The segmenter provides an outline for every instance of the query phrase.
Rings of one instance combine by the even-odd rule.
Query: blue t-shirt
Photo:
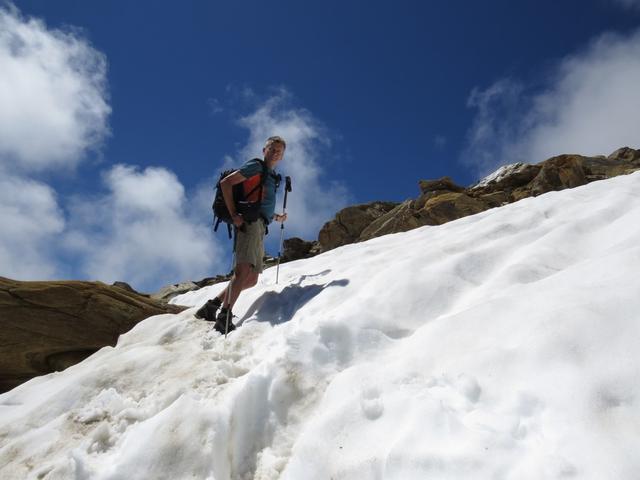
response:
[[[266,222],[271,223],[275,212],[276,200],[276,176],[275,171],[267,167],[267,175],[263,187],[263,193],[260,211]],[[253,159],[246,162],[238,171],[246,178],[249,179],[257,175],[261,175],[263,171],[263,166],[259,159]]]

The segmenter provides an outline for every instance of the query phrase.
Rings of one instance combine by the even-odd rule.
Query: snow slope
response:
[[[274,285],[275,269],[267,271],[257,287],[244,293],[235,309],[243,326],[224,340],[205,322],[193,318],[194,307],[180,314],[151,317],[120,338],[116,348],[104,348],[87,360],[63,372],[37,378],[0,397],[0,477],[54,479],[401,479],[639,479],[640,475],[640,301],[637,273],[640,269],[640,172],[526,200],[436,227],[426,227],[344,247],[313,258],[282,265],[280,285]],[[176,297],[179,303],[196,307],[223,288],[219,285]]]

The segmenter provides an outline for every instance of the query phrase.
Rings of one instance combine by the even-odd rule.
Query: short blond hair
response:
[[[284,139],[282,137],[278,136],[271,136],[266,140],[264,148],[267,148],[274,143],[281,143],[286,150],[286,143]]]

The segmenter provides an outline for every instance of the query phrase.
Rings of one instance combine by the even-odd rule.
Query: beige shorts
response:
[[[265,223],[261,220],[250,223],[245,223],[245,231],[238,230],[236,242],[235,265],[243,263],[248,263],[252,265],[255,273],[263,273],[264,242],[265,230]]]

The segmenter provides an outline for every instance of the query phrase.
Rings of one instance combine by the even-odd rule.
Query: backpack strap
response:
[[[266,181],[268,173],[268,168],[266,164],[263,160],[256,158],[256,160],[261,163],[262,167],[261,179],[259,184],[254,187],[250,192],[245,195],[248,199],[256,190],[260,189],[260,193],[259,197],[261,201],[263,197],[263,187]]]

